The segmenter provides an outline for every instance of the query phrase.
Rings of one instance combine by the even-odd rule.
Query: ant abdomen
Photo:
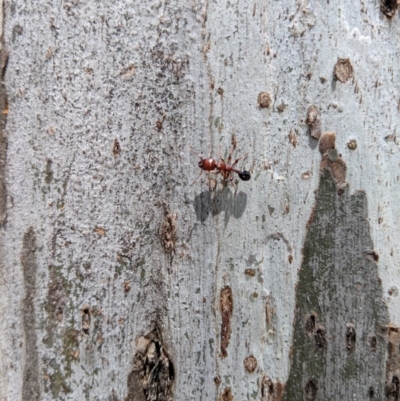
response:
[[[238,173],[239,177],[241,180],[246,181],[250,180],[251,176],[251,175],[248,171],[244,170]]]

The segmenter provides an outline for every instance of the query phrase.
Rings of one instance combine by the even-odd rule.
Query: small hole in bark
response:
[[[326,347],[326,334],[324,329],[323,328],[319,328],[315,331],[314,336],[315,344],[317,349],[322,349]]]
[[[310,314],[307,318],[305,324],[305,329],[308,334],[312,334],[314,332],[316,325],[316,318],[314,314]]]
[[[371,386],[368,391],[369,398],[372,399],[374,398],[374,388]]]
[[[396,13],[398,4],[397,5],[397,0],[381,0],[381,10],[388,18],[392,18],[395,14]]]
[[[308,381],[304,389],[304,396],[305,400],[309,401],[313,401],[316,399],[318,388],[316,380],[312,379]]]
[[[346,348],[348,352],[352,352],[355,348],[356,344],[356,333],[355,328],[353,324],[349,324],[347,327],[346,336]]]
[[[369,346],[371,351],[376,351],[377,345],[377,338],[375,336],[371,336],[370,338],[369,336]]]
[[[90,316],[90,312],[89,307],[84,307],[82,310],[82,330],[85,334],[89,334],[90,324],[90,320],[91,320]]]
[[[214,377],[214,382],[216,386],[219,386],[221,383],[221,379],[219,375],[218,375]]]
[[[356,140],[352,139],[353,140],[348,141],[347,145],[350,150],[355,150],[357,148],[357,144]]]

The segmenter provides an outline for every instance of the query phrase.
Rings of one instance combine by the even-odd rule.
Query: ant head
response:
[[[239,177],[241,180],[246,181],[250,180],[251,176],[251,175],[248,171],[244,170],[238,173]]]
[[[198,166],[201,168],[203,168],[203,159],[202,159],[198,162]]]

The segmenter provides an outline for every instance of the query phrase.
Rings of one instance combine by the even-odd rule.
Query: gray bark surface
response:
[[[4,3],[1,57],[0,118],[0,400],[123,400],[146,401],[189,400],[331,400],[400,399],[400,338],[399,187],[400,152],[398,139],[400,78],[398,55],[400,36],[396,2],[246,1],[193,2],[152,0],[140,2],[18,0]],[[237,145],[234,157],[249,154],[238,165],[252,173],[251,181],[223,184],[219,176],[204,175],[191,185],[199,172],[198,159],[190,149],[207,157],[226,156],[233,142]]]

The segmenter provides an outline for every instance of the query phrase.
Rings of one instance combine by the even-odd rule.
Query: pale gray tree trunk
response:
[[[0,400],[132,400],[136,401],[199,400],[400,400],[400,316],[399,185],[400,36],[396,1],[261,1],[92,1],[15,0],[3,3],[0,102],[0,204],[1,231],[0,300]],[[237,166],[252,173],[250,182],[222,183],[220,176],[204,175],[191,185],[200,171],[195,152],[218,159],[220,150],[226,156],[233,143],[236,147],[234,157],[248,154]]]

